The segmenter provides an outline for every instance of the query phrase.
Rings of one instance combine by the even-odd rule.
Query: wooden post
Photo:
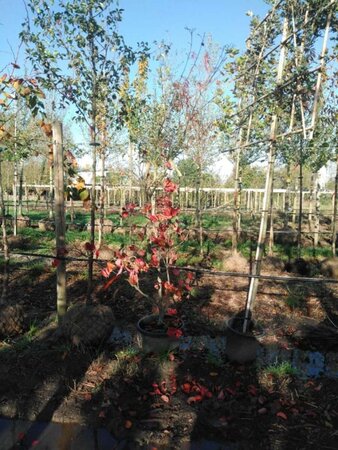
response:
[[[54,202],[55,225],[56,247],[57,256],[63,256],[65,253],[65,219],[64,196],[64,187],[63,144],[62,125],[60,121],[55,121],[52,126],[53,134],[53,149],[54,171],[55,203]],[[58,323],[60,324],[67,310],[66,281],[66,261],[61,259],[57,267],[57,309]]]

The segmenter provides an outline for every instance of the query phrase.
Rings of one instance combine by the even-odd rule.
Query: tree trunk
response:
[[[237,145],[238,147],[236,156],[235,175],[234,197],[233,202],[234,202],[233,215],[233,222],[232,245],[232,250],[233,254],[237,253],[237,249],[240,236],[241,217],[240,212],[241,183],[240,175],[241,167],[240,168],[242,137],[242,127],[239,132],[239,136]]]
[[[14,163],[13,184],[13,233],[15,237],[17,234],[17,218],[18,214],[17,201],[17,196],[18,176],[18,172],[17,151],[17,110],[16,112],[14,124],[14,136],[15,140],[14,145]]]
[[[6,210],[3,192],[2,167],[2,162],[0,158],[0,200],[1,216],[2,236],[4,252],[4,267],[3,278],[2,291],[0,300],[0,304],[4,304],[6,300],[7,296],[9,271],[9,248],[7,236],[6,225]]]
[[[100,197],[100,205],[99,212],[100,222],[99,226],[98,243],[98,247],[100,248],[103,238],[104,223],[105,211],[105,150],[104,145],[101,149],[100,159],[101,163],[101,176]]]
[[[57,256],[65,256],[65,218],[64,195],[64,177],[63,154],[63,146],[62,123],[57,121],[53,123],[53,150],[54,172],[55,202],[55,224],[56,246]],[[62,323],[63,318],[67,310],[66,279],[66,263],[64,259],[61,259],[57,267],[57,308],[58,324]]]
[[[332,228],[332,254],[334,258],[336,255],[336,240],[337,238],[336,233],[337,229],[336,225],[337,217],[337,205],[338,185],[338,154],[337,152],[336,159],[336,169],[335,182],[333,203],[333,207]]]
[[[286,189],[285,193],[284,212],[284,228],[287,229],[289,222],[289,212],[291,208],[290,196],[291,178],[291,167],[289,163],[287,165],[287,172]]]
[[[274,178],[272,178],[271,191],[270,201],[269,212],[270,223],[269,230],[269,253],[268,251],[269,256],[273,256],[274,232],[274,224],[273,219],[274,221],[273,212],[273,205],[274,201],[273,196],[274,182]]]
[[[315,178],[315,183],[316,181],[315,188],[315,205],[314,226],[314,248],[318,247],[319,240],[320,224],[320,186],[318,180],[318,173],[317,171]]]
[[[197,227],[199,235],[200,254],[202,255],[203,253],[203,234],[201,216],[201,185],[202,169],[200,163],[198,166],[196,182],[195,186],[196,192],[196,199],[195,220],[195,226]]]
[[[88,258],[88,269],[87,292],[87,305],[92,304],[93,278],[94,252],[95,246],[95,223],[96,203],[95,199],[96,195],[96,147],[99,145],[96,141],[96,137],[95,124],[91,127],[91,132],[92,160],[92,186],[90,195],[91,199],[90,206],[90,246]]]
[[[49,197],[47,193],[46,197],[49,198],[49,206],[48,204],[49,210],[49,217],[52,221],[53,217],[53,187],[54,189],[53,181],[54,183],[53,176],[53,154],[51,151],[49,154],[50,159],[49,176]]]
[[[132,195],[133,175],[133,169],[134,171],[133,164],[133,158],[134,154],[133,149],[133,143],[129,140],[128,152],[128,156],[129,174],[129,181],[128,179],[129,187],[129,192],[128,201],[131,202],[132,202]]]
[[[23,216],[23,172],[24,170],[23,161],[21,158],[20,162],[19,177],[19,184],[18,203],[18,214],[20,217]]]
[[[302,226],[303,204],[303,140],[302,140],[300,148],[299,174],[299,208],[298,223],[297,244],[297,254],[298,260],[301,256],[302,242]]]
[[[261,266],[266,235],[268,215],[268,210],[272,193],[275,158],[275,141],[277,132],[278,120],[277,114],[274,114],[271,124],[270,135],[271,140],[269,153],[267,173],[262,209],[259,235],[257,245],[255,261],[253,273],[255,277],[250,278],[250,284],[245,309],[245,319],[243,325],[243,333],[246,333],[257,292],[259,281],[259,277],[261,270]],[[281,47],[277,73],[276,84],[278,85],[282,79],[285,61],[286,49],[285,45]],[[282,38],[282,43],[285,39],[288,32],[288,22],[286,18],[284,20]]]

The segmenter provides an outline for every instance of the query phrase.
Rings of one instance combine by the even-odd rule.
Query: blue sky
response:
[[[186,28],[194,29],[195,40],[198,41],[198,36],[207,33],[211,34],[215,42],[221,45],[233,45],[240,48],[244,48],[246,39],[248,35],[250,19],[245,13],[249,10],[263,18],[269,8],[263,0],[120,0],[120,7],[124,9],[123,21],[121,25],[121,31],[129,45],[134,45],[140,41],[152,42],[163,40],[172,43],[172,48],[182,55],[189,45],[190,35]],[[0,71],[13,60],[10,45],[16,52],[18,45],[18,35],[26,14],[23,0],[0,0]],[[224,163],[217,166],[222,168],[220,174],[224,176],[231,170],[231,165],[224,159]],[[20,61],[22,65],[23,51],[21,51]],[[79,137],[80,141],[83,141],[83,137]],[[78,130],[74,133],[79,136]]]
[[[196,34],[211,33],[215,41],[222,45],[231,44],[243,48],[249,29],[249,18],[245,13],[250,10],[259,15],[264,16],[268,8],[263,0],[120,0],[120,5],[125,11],[121,29],[129,45],[141,40],[151,42],[162,39],[171,42],[178,51],[183,51],[189,45],[189,34],[185,29],[186,27],[194,29]],[[25,16],[25,8],[22,0],[0,0],[0,69],[12,59],[10,45],[16,50],[18,43],[17,37]]]

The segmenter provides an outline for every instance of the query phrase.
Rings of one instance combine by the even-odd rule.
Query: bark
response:
[[[336,224],[337,218],[337,204],[338,184],[338,155],[337,153],[336,160],[336,168],[335,183],[333,199],[333,207],[332,228],[332,254],[335,258],[336,254],[336,241],[337,237],[336,234],[337,228]]]
[[[4,265],[3,280],[1,296],[0,300],[0,304],[5,304],[7,296],[8,287],[9,269],[9,248],[7,236],[6,225],[6,210],[3,192],[2,177],[2,162],[0,158],[0,200],[1,216],[2,236],[4,252]]]
[[[268,215],[268,212],[273,185],[273,176],[274,172],[276,139],[278,122],[278,115],[275,113],[272,119],[270,133],[271,144],[270,144],[267,173],[262,209],[259,235],[258,239],[253,273],[256,278],[251,278],[249,288],[245,310],[245,319],[243,325],[243,332],[246,333],[248,324],[251,317],[253,307],[257,292],[259,281],[259,277],[261,270],[261,266],[266,235]],[[286,52],[286,46],[281,46],[280,54],[277,73],[276,84],[279,85],[282,79],[284,68]],[[285,39],[288,31],[288,22],[286,18],[284,20],[282,38],[282,43]]]
[[[62,126],[61,122],[53,122],[53,150],[54,172],[55,200],[55,226],[56,244],[57,256],[63,256],[65,253],[65,218],[64,195],[64,177],[63,154],[63,145]],[[62,323],[63,318],[67,310],[66,276],[66,264],[65,260],[61,259],[57,267],[57,308],[58,324]]]
[[[299,208],[298,223],[297,244],[297,254],[298,260],[301,256],[302,242],[302,226],[303,204],[303,160],[302,162],[303,156],[303,141],[301,142],[300,151],[299,172]]]
[[[100,221],[99,228],[98,241],[98,247],[100,248],[103,238],[104,223],[105,213],[105,158],[105,149],[103,146],[101,149],[100,159],[101,165],[101,176],[100,197],[99,215]]]
[[[288,226],[289,222],[289,213],[291,206],[290,196],[291,178],[291,167],[289,163],[288,162],[287,169],[287,178],[286,182],[285,201],[284,220],[284,226],[285,230]]]

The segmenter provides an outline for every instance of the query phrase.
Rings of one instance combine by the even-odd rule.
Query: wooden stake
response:
[[[64,187],[63,144],[62,125],[60,121],[54,122],[52,127],[53,135],[53,149],[54,171],[54,177],[55,199],[54,207],[55,219],[55,230],[57,255],[62,256],[65,254],[65,219],[64,196]],[[66,261],[61,259],[57,267],[57,311],[58,321],[60,325],[67,310],[66,279]]]

